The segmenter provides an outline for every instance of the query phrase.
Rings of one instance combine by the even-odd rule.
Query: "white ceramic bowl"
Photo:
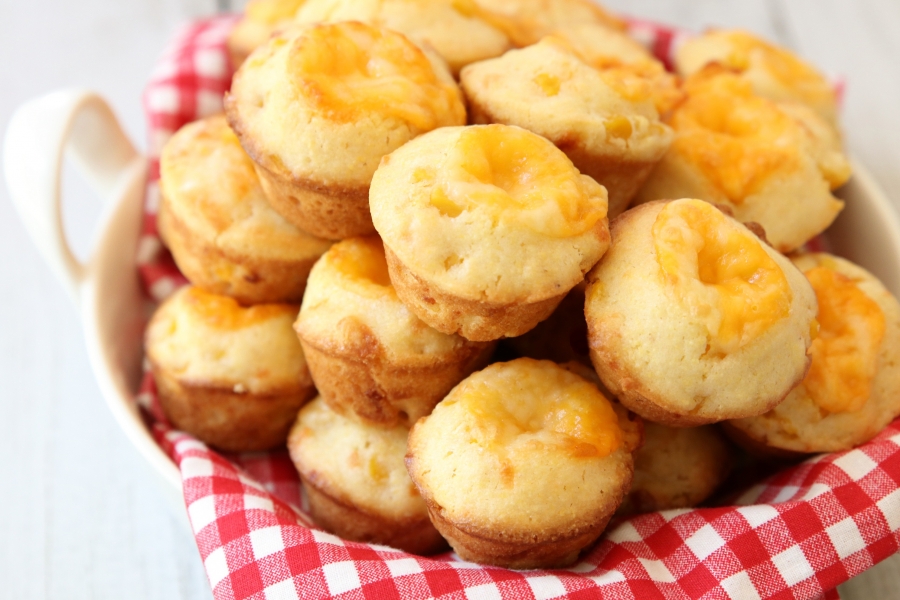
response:
[[[177,517],[189,528],[181,490],[181,478],[176,466],[154,441],[140,416],[135,399],[142,375],[143,338],[147,301],[141,289],[136,266],[136,252],[142,221],[147,162],[129,141],[106,102],[95,94],[81,90],[63,90],[35,99],[20,107],[11,119],[4,142],[4,167],[10,195],[31,237],[81,313],[89,359],[104,398],[116,421],[160,483],[161,490]],[[64,158],[69,158],[106,204],[88,261],[81,265],[66,244],[60,213],[61,168]]]
[[[141,374],[142,340],[145,302],[139,284],[135,259],[141,223],[146,164],[125,136],[106,103],[96,95],[82,91],[61,91],[36,99],[19,108],[10,123],[4,146],[5,173],[12,197],[36,245],[80,309],[89,356],[103,396],[120,427],[151,468],[175,512],[187,525],[178,469],[155,442],[140,417],[135,399]],[[895,210],[863,167],[855,163],[853,179],[839,192],[847,206],[829,230],[827,236],[834,252],[871,270],[894,294],[900,298],[900,221]],[[60,183],[62,158],[67,151],[107,204],[99,234],[87,263],[79,264],[65,243],[60,217]]]

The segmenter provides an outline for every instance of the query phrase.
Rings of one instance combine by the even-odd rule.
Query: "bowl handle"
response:
[[[3,147],[5,176],[12,200],[31,238],[74,302],[78,304],[80,287],[88,268],[74,256],[65,238],[60,209],[62,163],[64,157],[69,156],[88,182],[107,203],[117,199],[124,188],[132,179],[135,169],[143,168],[143,161],[125,134],[107,103],[95,93],[83,90],[60,90],[30,101],[18,108],[9,123]]]

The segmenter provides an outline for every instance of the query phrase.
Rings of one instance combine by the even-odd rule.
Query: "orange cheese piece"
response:
[[[823,409],[832,413],[857,411],[863,407],[871,394],[871,385],[877,369],[879,349],[886,327],[884,314],[876,302],[857,287],[853,280],[826,267],[816,267],[805,273],[816,293],[819,309],[819,332],[811,347],[812,363],[803,384],[812,400]]]
[[[373,236],[364,238],[351,238],[335,244],[326,255],[328,260],[334,265],[343,276],[373,293],[380,294],[387,292],[393,292],[382,242],[379,238]]]
[[[572,55],[585,64],[597,70],[605,83],[624,99],[631,102],[652,101],[660,116],[667,113],[685,96],[679,87],[677,78],[667,72],[662,64],[652,59],[629,62],[625,62],[618,57],[594,53],[589,54],[576,46],[562,34],[557,33],[547,37],[542,43],[548,43],[562,51]]]
[[[670,124],[678,134],[670,151],[683,156],[691,163],[697,165],[712,184],[729,201],[737,205],[754,193],[770,178],[781,170],[790,171],[800,168],[796,149],[800,135],[799,125],[768,100],[755,96],[749,83],[730,73],[708,69],[686,82],[687,100],[674,111]]]
[[[489,215],[495,224],[503,220],[510,220],[543,234],[555,237],[572,237],[585,233],[606,217],[608,204],[605,189],[589,177],[581,175],[568,158],[548,140],[523,129],[501,125],[489,125],[468,128],[462,132],[442,168],[435,173],[436,180],[430,198],[430,204],[446,217],[455,218],[465,211],[477,209]]]
[[[723,60],[724,66],[742,72],[758,66],[768,73],[780,83],[795,93],[804,102],[815,105],[825,102],[834,102],[834,92],[832,87],[823,75],[792,53],[768,43],[744,31],[733,31],[726,35],[732,47],[731,53]]]
[[[220,330],[235,330],[249,327],[283,315],[296,316],[299,307],[289,304],[263,304],[246,307],[241,305],[231,297],[213,294],[196,287],[191,287],[185,295],[186,305],[192,313],[204,322],[207,326]]]
[[[339,123],[351,123],[373,113],[401,120],[424,132],[441,126],[460,125],[465,122],[465,112],[460,93],[454,84],[439,79],[430,61],[421,50],[401,34],[356,22],[317,25],[304,32],[290,52],[287,69],[295,78],[294,83],[307,102],[326,117]]]
[[[737,350],[762,334],[775,323],[789,315],[793,295],[782,269],[766,252],[759,240],[738,226],[711,204],[698,200],[681,200],[666,205],[657,217],[652,229],[657,260],[666,279],[674,288],[677,295],[706,326],[710,336],[709,349],[714,357]]]
[[[479,444],[494,451],[504,448],[518,438],[560,450],[572,458],[602,458],[622,447],[624,435],[613,407],[596,386],[548,361],[521,359],[508,363],[498,363],[490,367],[490,377],[479,377],[463,381],[445,402],[460,402],[463,408],[474,417],[475,426],[473,432]]]

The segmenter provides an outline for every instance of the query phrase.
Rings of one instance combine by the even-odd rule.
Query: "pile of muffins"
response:
[[[226,452],[262,451],[287,444],[318,525],[347,539],[385,544],[423,555],[452,547],[462,559],[520,569],[568,566],[599,537],[612,517],[705,503],[745,456],[790,456],[845,449],[869,440],[900,412],[900,305],[871,274],[839,257],[802,252],[805,244],[826,229],[844,206],[832,193],[850,177],[829,82],[799,58],[741,31],[711,31],[680,47],[675,75],[626,35],[623,23],[587,0],[252,0],[228,42],[238,68],[222,114],[189,124],[172,136],[161,156],[160,234],[190,284],[161,304],[146,331],[146,350],[164,411],[175,426]]]

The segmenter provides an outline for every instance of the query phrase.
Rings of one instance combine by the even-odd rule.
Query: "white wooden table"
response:
[[[0,599],[191,599],[212,597],[193,540],[168,511],[140,459],[113,423],[91,374],[76,313],[30,243],[8,200],[5,183],[0,181],[0,473]],[[844,121],[847,144],[853,155],[868,167],[900,208],[900,1],[885,0],[607,0],[606,5],[613,10],[698,30],[708,26],[745,27],[793,48],[828,72],[848,76]],[[159,53],[179,22],[220,9],[223,0],[81,0],[77,2],[0,0],[0,136],[14,107],[33,96],[64,86],[83,86],[100,92],[113,104],[131,137],[143,147],[145,130],[140,105],[141,89]],[[73,176],[66,183],[66,227],[77,250],[86,251],[100,207],[87,188]],[[841,588],[843,598],[900,599],[900,557],[894,557]]]

